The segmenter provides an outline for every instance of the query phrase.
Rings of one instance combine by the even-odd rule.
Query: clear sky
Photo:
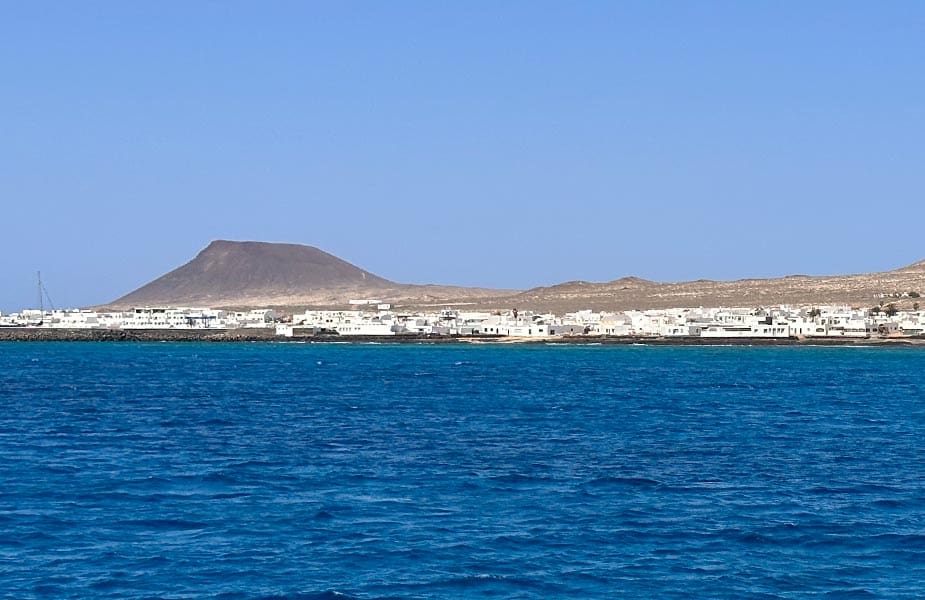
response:
[[[604,281],[631,274],[658,280],[857,272],[895,268],[925,257],[925,2],[657,2],[219,2],[0,2],[0,311],[36,305],[35,271],[40,270],[58,307],[107,302],[189,260],[212,239],[283,241],[316,246],[396,281],[523,288],[575,279]]]

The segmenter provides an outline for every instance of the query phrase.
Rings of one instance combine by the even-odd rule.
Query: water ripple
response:
[[[49,344],[0,344],[0,579],[5,597],[219,598],[225,600],[505,597],[912,598],[925,596],[925,377],[925,352],[914,349],[419,346],[286,344]]]

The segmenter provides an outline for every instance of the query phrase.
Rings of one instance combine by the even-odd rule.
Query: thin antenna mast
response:
[[[44,303],[46,298],[52,311],[56,310],[54,303],[43,284],[40,270],[37,273],[37,288],[40,312],[44,315]]]

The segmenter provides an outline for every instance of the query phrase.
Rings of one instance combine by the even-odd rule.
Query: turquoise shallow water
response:
[[[453,597],[548,598],[624,597],[659,598],[914,598],[925,594],[925,351],[912,349],[806,348],[511,347],[257,344],[47,344],[0,344],[0,596],[12,598],[418,598]]]

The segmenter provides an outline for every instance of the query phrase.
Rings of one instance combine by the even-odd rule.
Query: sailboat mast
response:
[[[39,303],[40,312],[43,316],[44,312],[43,291],[43,287],[41,279],[41,273],[39,270],[37,273],[37,287]]]

